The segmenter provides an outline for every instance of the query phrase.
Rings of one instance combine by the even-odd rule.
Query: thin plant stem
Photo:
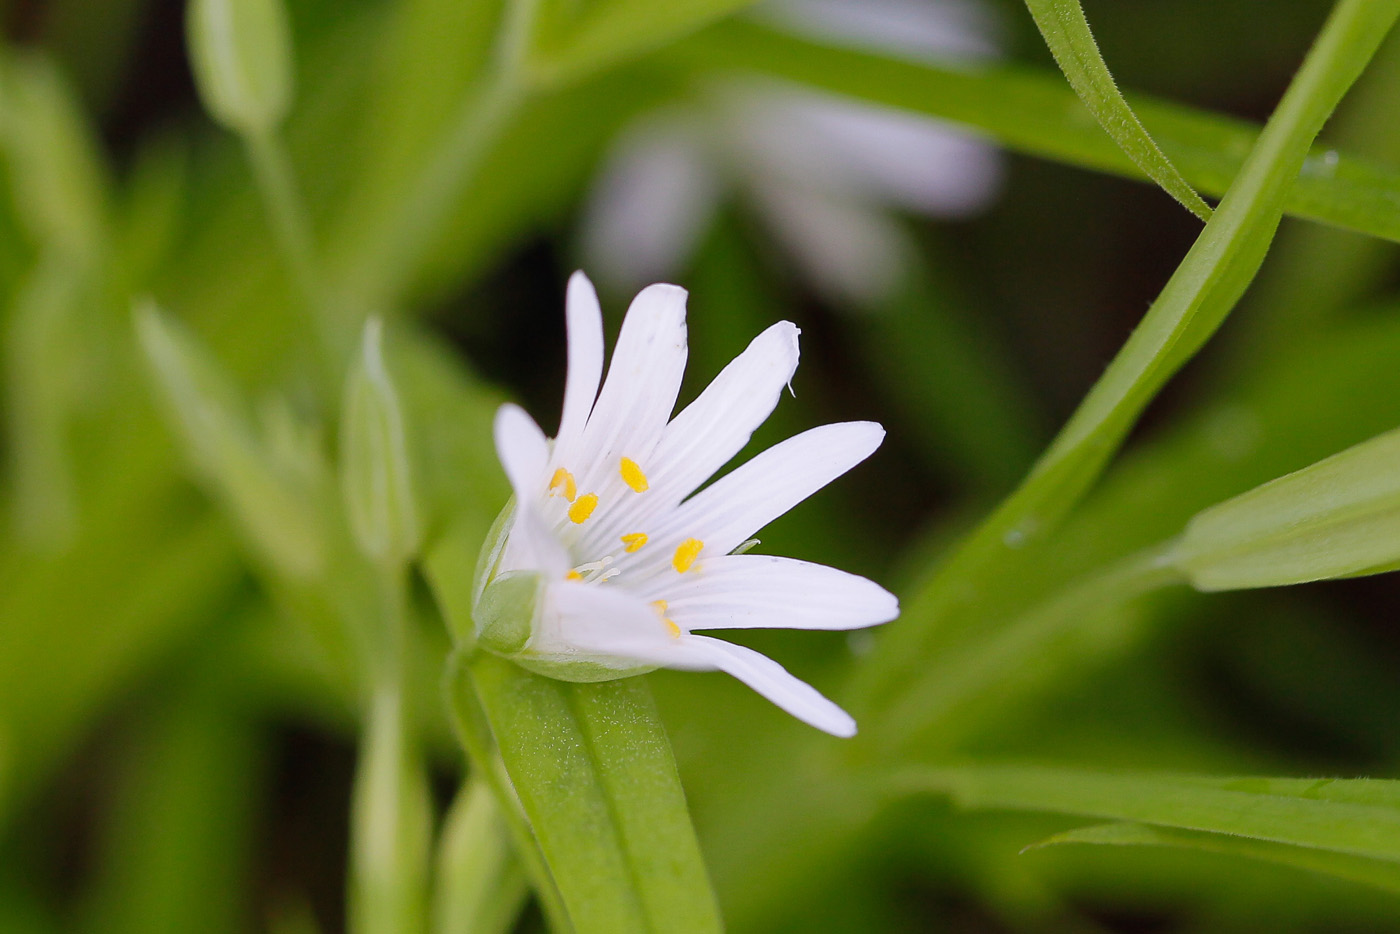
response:
[[[275,129],[245,134],[243,140],[274,233],[295,285],[305,305],[325,360],[342,360],[347,349],[337,337],[329,317],[329,298],[317,254],[309,212],[299,190],[290,158],[285,146]]]
[[[353,881],[351,914],[354,930],[362,934],[407,934],[426,930],[427,889],[430,819],[425,779],[413,749],[413,733],[405,703],[404,692],[408,615],[406,571],[401,567],[385,567],[380,574],[381,624],[381,650],[371,671],[372,681],[351,816]]]
[[[485,714],[480,704],[469,668],[470,652],[459,649],[453,652],[448,664],[445,681],[446,700],[458,738],[468,757],[470,765],[487,784],[497,801],[522,864],[530,879],[551,930],[555,932],[567,932],[573,930],[569,915],[512,785],[493,749]]]

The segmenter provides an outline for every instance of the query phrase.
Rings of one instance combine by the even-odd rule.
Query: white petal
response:
[[[705,544],[702,559],[727,555],[764,526],[868,457],[882,442],[885,430],[875,422],[851,422],[833,424],[811,429],[766,450],[692,497],[673,512],[655,538],[663,558],[684,538],[697,538]]]
[[[540,629],[531,645],[532,650],[601,658],[613,658],[648,664],[669,665],[681,660],[682,650],[662,618],[649,604],[632,593],[614,586],[561,581],[549,587],[550,612],[544,615]]]
[[[804,722],[839,737],[850,737],[856,734],[856,723],[848,714],[809,685],[787,672],[780,664],[751,649],[703,636],[687,636],[677,641],[684,642],[687,655],[700,665],[721,670],[739,679],[778,706]]]
[[[732,458],[747,444],[753,433],[773,411],[784,387],[791,381],[799,360],[798,327],[784,320],[766,329],[710,383],[708,387],[668,425],[648,467],[664,485],[672,505],[684,498]]]
[[[494,421],[494,438],[498,456],[518,502],[533,499],[541,493],[544,487],[544,476],[549,456],[548,440],[533,419],[519,406],[508,403],[499,408]]]
[[[597,396],[603,368],[604,348],[602,316],[596,293],[590,281],[581,271],[576,271],[569,280],[566,300],[567,370],[565,391],[559,431],[556,437],[556,462],[576,449]]]
[[[584,254],[604,285],[628,290],[675,275],[693,251],[701,233],[709,227],[722,187],[705,144],[704,127],[684,113],[675,111],[647,115],[620,134],[590,192],[583,223]]]
[[[622,327],[605,382],[587,424],[576,470],[588,471],[578,478],[581,491],[595,490],[603,480],[617,473],[618,459],[624,455],[643,463],[657,442],[675,404],[686,361],[685,290],[673,285],[656,284],[645,289],[633,300]]]
[[[859,576],[825,566],[787,558],[757,555],[723,555],[707,560],[702,571],[667,581],[668,615],[688,630],[751,628],[778,628],[824,630],[847,630],[867,627],[894,619],[899,611],[897,598],[874,582]]]
[[[567,553],[551,534],[538,513],[536,505],[545,481],[544,474],[549,454],[548,441],[530,416],[515,404],[505,404],[498,410],[493,427],[498,456],[515,495],[515,513],[507,547],[502,557],[502,570],[529,568],[542,570],[551,575],[563,574],[569,566]]]

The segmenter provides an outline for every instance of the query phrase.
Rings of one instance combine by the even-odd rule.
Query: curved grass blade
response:
[[[1024,482],[955,552],[932,582],[922,616],[906,613],[902,624],[883,639],[879,650],[860,671],[857,702],[870,703],[877,693],[901,697],[887,722],[910,723],[922,707],[921,692],[937,691],[937,685],[920,678],[918,672],[947,617],[974,608],[979,594],[996,589],[1004,569],[1028,543],[1044,540],[1098,478],[1143,410],[1169,378],[1204,344],[1225,319],[1258,271],[1282,216],[1284,197],[1318,132],[1400,14],[1400,0],[1344,0],[1335,9],[1225,198],[1138,327]]]
[[[898,791],[946,794],[961,807],[1049,812],[1150,824],[1193,831],[1230,834],[1247,838],[1400,863],[1400,808],[1387,804],[1268,793],[1217,786],[1219,780],[1206,777],[1104,772],[1051,766],[974,766],[963,768],[910,769],[895,776],[890,785]],[[1375,782],[1378,787],[1398,784]]]
[[[1023,67],[989,65],[946,67],[890,59],[862,51],[825,45],[736,19],[713,27],[668,51],[668,61],[683,61],[696,69],[741,71],[781,78],[831,92],[955,122],[1020,153],[1140,180],[1143,171],[1097,126],[1080,101],[1055,78]],[[1287,214],[1400,242],[1400,173],[1331,150],[1317,149],[1308,156],[1284,199]],[[1235,118],[1134,95],[1131,105],[1164,151],[1196,190],[1220,197],[1238,175],[1258,136],[1259,126]]]
[[[1068,844],[1171,847],[1253,859],[1331,876],[1400,894],[1400,865],[1390,862],[1278,844],[1214,833],[1167,828],[1135,823],[1111,823],[1090,826],[1058,834],[1026,848],[1026,851]]]
[[[1118,88],[1099,50],[1078,0],[1026,0],[1026,5],[1061,70],[1077,94],[1103,128],[1138,167],[1174,198],[1203,221],[1211,218],[1211,210],[1153,140]]]

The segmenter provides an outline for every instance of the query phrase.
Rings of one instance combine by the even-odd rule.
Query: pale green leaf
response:
[[[1220,834],[1131,823],[1112,823],[1081,828],[1057,834],[1027,849],[1036,849],[1068,844],[1171,847],[1248,858],[1331,876],[1400,893],[1400,868],[1395,863]]]
[[[1269,793],[1273,791],[1302,791],[1303,783],[1254,791],[1245,779],[1213,779],[1204,777],[1106,772],[1046,766],[974,766],[962,768],[913,768],[896,776],[890,784],[904,793],[944,793],[962,808],[1051,812],[1225,834],[1383,860],[1400,861],[1400,807],[1393,806],[1394,784],[1377,782],[1363,794],[1338,798]],[[1322,789],[1337,783],[1313,782]],[[1347,796],[1345,784],[1337,794]]]

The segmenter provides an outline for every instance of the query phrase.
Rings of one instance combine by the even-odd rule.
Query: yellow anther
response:
[[[684,573],[690,569],[703,547],[703,542],[694,538],[688,538],[677,547],[673,557],[673,566],[677,572]]]
[[[620,461],[620,474],[625,483],[634,491],[639,493],[644,492],[649,488],[648,479],[636,462],[629,458],[623,457]]]
[[[668,608],[668,602],[665,600],[656,600],[651,603],[652,608],[656,611],[659,616],[664,616]]]
[[[571,569],[565,574],[565,579],[571,581],[579,581],[583,580],[583,575],[576,570]]]
[[[577,488],[575,480],[571,473],[561,466],[555,472],[549,484],[551,494],[559,490],[568,501],[573,502],[577,494]]]
[[[581,524],[591,515],[598,503],[598,496],[594,493],[588,493],[577,498],[568,509],[568,516],[575,524]]]
[[[681,636],[682,631],[678,625],[673,620],[666,618],[664,620],[669,630],[672,637],[677,639]]]
[[[631,533],[622,535],[619,540],[624,544],[626,553],[634,553],[646,545],[648,541],[648,537],[646,533]]]

